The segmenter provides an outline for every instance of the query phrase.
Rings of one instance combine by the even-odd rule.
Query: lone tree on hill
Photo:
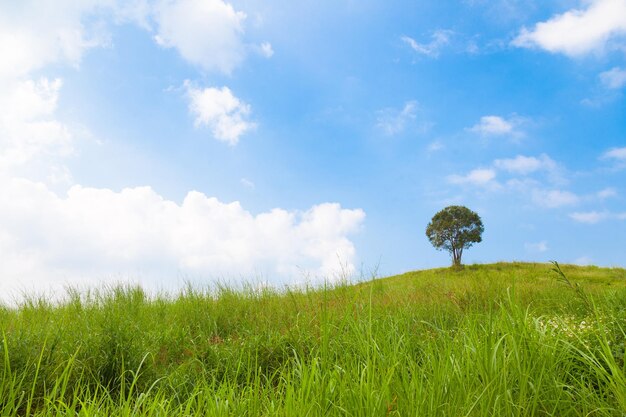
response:
[[[464,206],[448,206],[435,214],[431,221],[426,228],[426,234],[433,246],[439,250],[445,250],[449,251],[452,257],[452,267],[460,267],[462,254],[464,249],[469,248],[475,243],[481,242],[484,229],[480,216],[476,213]]]

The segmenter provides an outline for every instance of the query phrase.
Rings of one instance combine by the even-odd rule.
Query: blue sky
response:
[[[485,224],[484,241],[465,253],[465,263],[522,260],[624,266],[626,138],[626,0],[601,0],[541,2],[530,0],[276,2],[205,0],[40,0],[0,4],[0,271],[3,292],[59,289],[64,285],[95,285],[125,279],[155,288],[175,289],[186,281],[245,280],[283,284],[377,271],[382,275],[449,264],[448,253],[435,251],[424,236],[425,225],[437,211],[449,204],[464,204],[480,214]]]

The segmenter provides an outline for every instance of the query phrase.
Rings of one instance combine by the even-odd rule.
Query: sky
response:
[[[0,0],[0,289],[3,299],[41,292],[56,294],[69,286],[84,288],[128,281],[156,290],[174,291],[188,284],[249,282],[261,285],[293,285],[345,278],[358,279],[449,265],[449,253],[434,250],[424,234],[431,217],[447,205],[465,205],[479,214],[485,226],[483,241],[464,253],[464,263],[527,261],[626,266],[626,0],[538,1],[533,0],[385,1],[362,0],[276,1],[244,0]]]

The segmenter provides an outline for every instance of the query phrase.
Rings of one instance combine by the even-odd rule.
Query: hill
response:
[[[149,297],[140,288],[124,287],[97,290],[87,294],[70,293],[62,305],[32,299],[16,309],[0,309],[3,367],[0,385],[0,415],[184,415],[283,416],[326,415],[356,416],[549,415],[620,415],[626,408],[626,375],[623,355],[626,341],[626,269],[562,265],[563,278],[548,264],[502,263],[489,265],[470,265],[457,272],[446,268],[411,272],[397,276],[322,289],[276,291],[271,289],[241,291],[225,288],[203,291],[190,288],[176,296]]]

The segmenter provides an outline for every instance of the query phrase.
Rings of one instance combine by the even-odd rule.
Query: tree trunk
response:
[[[461,260],[463,248],[453,248],[451,252],[452,256],[453,267],[457,268],[461,267]]]

